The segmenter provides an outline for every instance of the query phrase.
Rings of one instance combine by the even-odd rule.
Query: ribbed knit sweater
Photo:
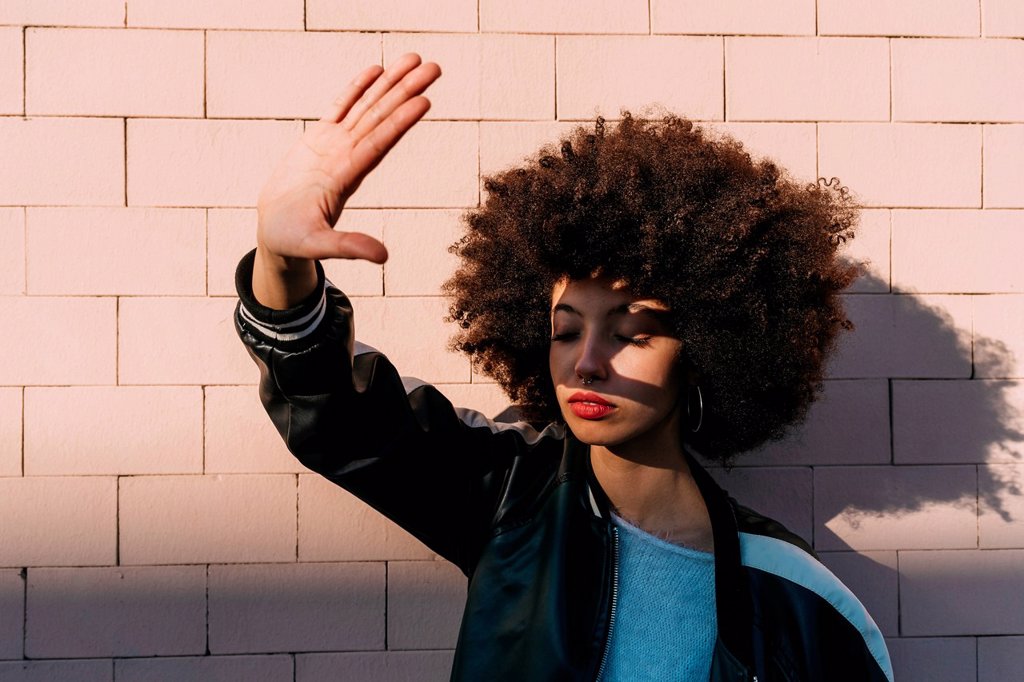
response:
[[[717,631],[714,580],[714,556],[709,553],[669,543],[613,515],[613,521],[619,529],[619,588],[617,610],[611,636],[609,656],[602,682],[654,682],[687,680],[704,681],[709,677],[711,658]]]

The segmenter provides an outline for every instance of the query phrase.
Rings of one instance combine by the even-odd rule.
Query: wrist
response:
[[[263,246],[258,244],[256,251],[256,260],[261,267],[269,272],[287,279],[293,279],[297,277],[303,277],[310,272],[315,272],[315,265],[313,260],[301,258],[285,257],[273,253]]]
[[[298,258],[283,258],[265,250],[261,252],[258,245],[252,276],[252,292],[258,303],[266,307],[276,310],[285,310],[298,305],[316,290],[319,280],[316,267],[316,261]]]

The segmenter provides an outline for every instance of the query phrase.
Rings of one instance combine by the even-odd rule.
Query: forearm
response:
[[[252,278],[252,291],[257,301],[264,306],[277,310],[284,310],[295,306],[311,294],[317,287],[317,276],[314,261],[302,259],[285,259],[275,255],[261,247],[257,247]]]

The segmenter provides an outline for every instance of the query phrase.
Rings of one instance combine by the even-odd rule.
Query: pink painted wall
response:
[[[442,65],[444,76],[429,92],[434,107],[359,190],[341,224],[383,238],[393,256],[385,266],[328,262],[327,275],[353,295],[363,340],[385,350],[404,372],[435,382],[457,402],[494,414],[505,405],[499,393],[443,348],[448,336],[437,287],[454,265],[444,248],[457,237],[459,212],[480,202],[480,174],[513,162],[579,121],[657,102],[737,137],[806,178],[839,176],[867,207],[849,256],[870,263],[870,274],[846,299],[858,331],[840,351],[824,398],[801,431],[719,477],[734,494],[811,539],[824,560],[865,602],[889,640],[899,681],[1015,680],[1024,666],[1024,366],[1024,40],[1024,5],[1018,0],[528,0],[375,0],[211,0],[201,3],[154,0],[6,0],[0,6],[0,319],[11,321],[0,347],[0,680],[446,680],[464,591],[459,574],[389,522],[293,462],[257,400],[256,370],[232,328],[234,266],[255,243],[255,194],[282,152],[361,67],[413,50]]]

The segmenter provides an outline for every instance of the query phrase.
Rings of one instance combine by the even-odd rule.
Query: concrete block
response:
[[[634,115],[642,114],[646,106],[660,104],[670,110],[684,112],[696,119],[723,120],[723,48],[721,39],[712,37],[648,36],[558,36],[556,49],[557,89],[557,112],[560,119],[591,119],[598,113],[610,119],[619,117],[621,108],[631,109]],[[657,78],[637,76],[657,73]],[[665,88],[666,82],[672,82],[672,88]]]
[[[25,291],[26,259],[25,230],[25,208],[16,207],[0,208],[0,263],[0,295],[9,296],[23,295]]]
[[[201,566],[168,566],[157,567],[48,568],[31,569],[28,575],[26,656],[33,658],[182,655],[203,653],[206,645],[206,568]]]
[[[214,654],[361,650],[383,650],[385,643],[385,572],[383,563],[358,562],[338,564],[291,564],[210,566],[209,626],[209,650]]]
[[[894,467],[864,466],[860,467],[819,467],[814,470],[814,491],[815,547],[819,550],[887,550],[977,548],[977,474],[974,466],[916,466]]]
[[[956,39],[938,39],[922,40],[901,39],[892,41],[892,121],[942,121],[955,122],[988,121],[1017,123],[1024,119],[1024,98],[1005,95],[1010,84],[1019,82],[1024,63],[1024,44],[1019,41],[983,39],[972,40]]]
[[[180,473],[201,473],[203,461],[203,436],[202,391],[197,387],[149,387],[104,386],[100,387],[27,387],[25,397],[25,474],[31,476],[54,475],[98,475]]]
[[[120,562],[124,565],[190,563],[277,561],[293,561],[296,554],[296,496],[294,475],[212,475],[208,476],[141,476],[120,478]]]
[[[0,165],[0,204],[65,206],[76,205],[123,205],[125,193],[124,122],[119,119],[95,118],[11,118],[0,118],[0,146],[4,151],[5,164]]]
[[[167,116],[202,117],[204,112],[204,50],[202,33],[192,31],[161,31],[157,30],[58,28],[27,28],[26,33],[26,78],[25,108],[28,115],[89,116]]]
[[[188,297],[135,297],[121,299],[119,303],[119,330],[117,347],[119,367],[118,384],[160,384],[183,385],[236,384],[257,379],[252,360],[241,344],[233,325],[233,314],[237,299]]]
[[[1024,557],[1024,549],[993,550],[901,551],[899,560],[900,574],[901,628],[903,636],[927,636],[1013,635],[1024,633],[1024,577],[1020,570]]]
[[[726,77],[726,117],[730,120],[859,121],[889,121],[889,49],[887,40],[868,38],[823,38],[737,37],[726,39],[725,65]]]
[[[18,567],[35,566],[80,566],[109,564],[116,562],[117,520],[116,478],[110,477],[16,477],[0,479],[0,551],[0,566]]]
[[[332,682],[340,678],[352,682],[445,682],[449,680],[453,659],[453,651],[389,651],[385,652],[368,652],[313,654],[300,654],[296,656],[296,682]]]
[[[850,123],[823,123],[818,125],[819,139],[819,173],[827,177],[838,176],[851,190],[862,205],[879,207],[952,208],[981,206],[981,131],[979,126],[926,124]]]
[[[197,120],[174,119],[127,119],[127,205],[197,207],[214,206],[255,207],[258,192],[287,150],[301,136],[302,124],[296,121]]]

